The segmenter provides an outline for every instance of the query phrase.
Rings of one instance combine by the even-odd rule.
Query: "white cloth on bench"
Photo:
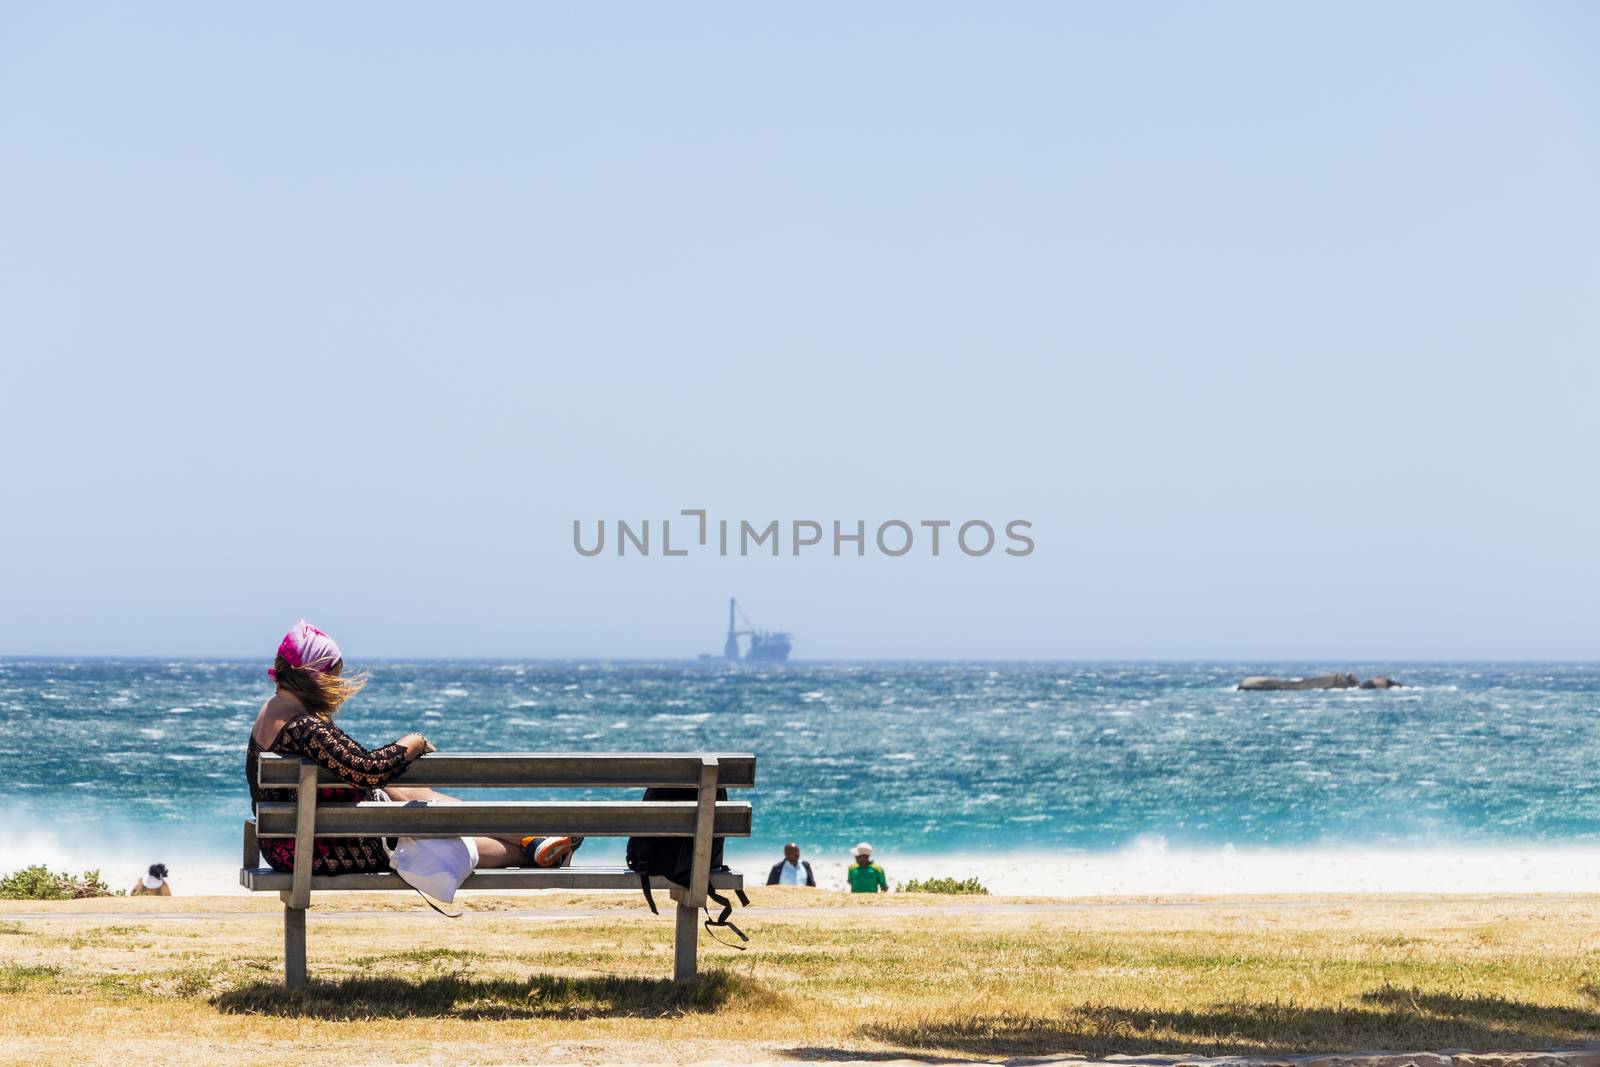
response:
[[[385,844],[391,867],[400,878],[427,897],[451,903],[463,882],[473,873],[479,861],[478,851],[473,838],[426,838],[400,837],[392,850]],[[379,789],[379,796],[386,801],[390,798]]]
[[[462,883],[471,875],[479,860],[475,842],[469,838],[423,838],[401,837],[389,857],[391,866],[397,875],[414,888],[426,895],[447,903],[452,902]]]

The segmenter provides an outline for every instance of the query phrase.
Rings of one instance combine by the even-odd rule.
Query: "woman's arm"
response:
[[[406,769],[413,760],[433,747],[419,734],[409,734],[395,742],[369,751],[332,723],[311,715],[302,715],[284,727],[277,750],[286,750],[313,760],[349,785],[365,788],[380,787]]]

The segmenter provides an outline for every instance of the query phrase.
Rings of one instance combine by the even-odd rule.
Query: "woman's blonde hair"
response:
[[[283,656],[278,655],[274,663],[275,678],[278,688],[292,695],[310,712],[330,721],[343,704],[363,688],[367,680],[365,673],[346,678],[342,677],[343,659],[339,660],[326,672],[290,666]]]

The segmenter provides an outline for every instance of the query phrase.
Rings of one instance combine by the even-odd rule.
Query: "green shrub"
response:
[[[898,886],[897,892],[920,893],[932,893],[958,895],[989,895],[989,890],[975,877],[959,881],[953,878],[931,878],[919,881],[914,879]]]
[[[0,879],[0,899],[56,900],[111,896],[112,892],[101,878],[98,870],[85,871],[80,878],[65,872],[55,873],[43,865],[35,865],[17,871]]]

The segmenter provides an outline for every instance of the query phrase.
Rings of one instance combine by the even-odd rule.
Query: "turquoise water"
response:
[[[795,664],[759,667],[723,663],[370,662],[371,683],[341,717],[342,726],[370,745],[419,729],[445,750],[742,750],[758,754],[755,838],[738,852],[769,854],[790,837],[814,852],[841,853],[860,838],[901,852],[1117,849],[1152,833],[1175,845],[1279,847],[1339,844],[1570,842],[1599,839],[1600,668],[1579,665]],[[22,852],[42,838],[146,837],[208,857],[233,857],[248,804],[242,769],[247,729],[270,688],[261,661],[0,660],[0,821],[0,868],[30,861]],[[1246,673],[1302,673],[1333,668],[1398,676],[1416,687],[1390,692],[1237,693],[1231,686]]]

